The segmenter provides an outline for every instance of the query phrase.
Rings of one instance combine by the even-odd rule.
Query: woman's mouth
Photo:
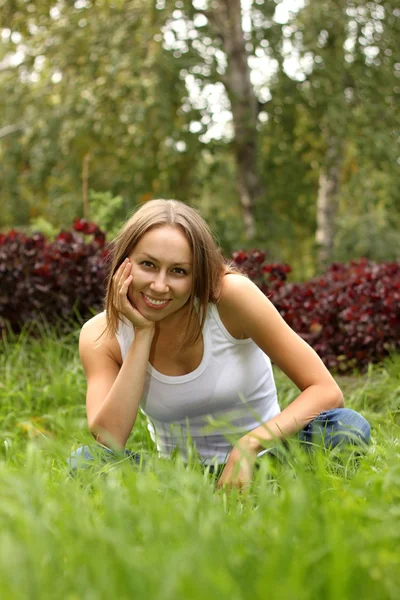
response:
[[[157,300],[150,297],[142,293],[143,299],[146,306],[153,309],[158,310],[160,310],[166,307],[170,301],[171,300]]]

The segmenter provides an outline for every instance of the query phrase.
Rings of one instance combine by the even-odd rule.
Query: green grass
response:
[[[179,461],[157,460],[141,417],[127,446],[134,450],[143,450],[149,457],[149,464],[141,470],[132,468],[126,461],[80,472],[76,478],[70,477],[65,460],[76,446],[93,441],[86,429],[84,402],[85,382],[77,353],[77,332],[60,339],[49,331],[44,339],[30,340],[26,334],[2,343],[0,361],[0,599],[131,599],[194,600],[206,598],[229,600],[250,599],[309,600],[399,599],[400,595],[400,493],[399,428],[400,357],[394,356],[381,365],[370,367],[368,373],[340,379],[346,398],[346,405],[362,412],[372,425],[372,443],[367,455],[357,461],[353,455],[318,452],[309,458],[293,444],[283,465],[264,458],[249,494],[216,494],[212,477],[194,465],[187,468]],[[283,405],[295,398],[296,389],[283,375],[276,373],[278,392]]]

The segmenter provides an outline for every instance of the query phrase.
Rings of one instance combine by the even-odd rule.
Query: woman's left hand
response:
[[[256,456],[248,449],[238,447],[234,447],[232,451],[217,483],[217,489],[226,488],[230,489],[235,486],[241,490],[249,489],[251,483]]]

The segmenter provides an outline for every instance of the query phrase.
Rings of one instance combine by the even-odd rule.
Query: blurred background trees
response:
[[[50,1],[4,0],[0,4],[0,202],[0,228],[20,227],[58,230],[84,214],[84,198],[89,218],[113,233],[135,205],[155,197],[176,197],[202,209],[226,253],[240,246],[265,248],[270,258],[291,263],[299,278],[310,276],[332,260],[347,260],[361,256],[381,260],[399,257],[399,195],[397,190],[399,119],[400,65],[397,53],[400,9],[396,1],[344,0],[231,0],[102,0]]]

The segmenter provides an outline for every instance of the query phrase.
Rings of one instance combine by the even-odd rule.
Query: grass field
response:
[[[293,445],[283,464],[264,459],[249,494],[216,494],[212,476],[194,465],[187,468],[179,461],[157,460],[142,418],[137,423],[127,447],[148,454],[150,464],[144,469],[133,468],[126,461],[80,472],[76,478],[70,477],[66,460],[75,447],[93,441],[86,428],[84,403],[85,383],[77,352],[77,332],[61,339],[49,332],[43,340],[29,340],[25,334],[2,343],[0,361],[0,483],[0,599],[125,599],[194,600],[204,599],[301,600],[400,599],[400,454],[399,439],[400,357],[395,356],[363,375],[339,378],[348,407],[358,410],[372,423],[372,441],[368,454],[358,461],[350,454],[335,455],[319,451],[309,458]],[[275,373],[282,407],[296,396],[296,389],[283,375]]]

